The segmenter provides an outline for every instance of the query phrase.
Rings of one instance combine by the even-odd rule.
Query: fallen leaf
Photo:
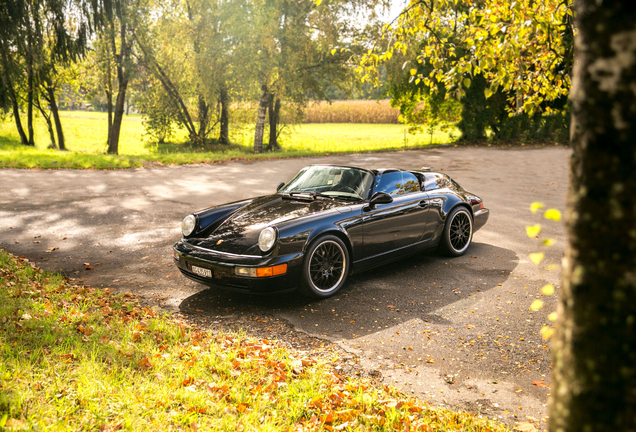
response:
[[[138,361],[138,364],[141,369],[147,370],[153,367],[148,357],[144,357],[142,360]]]
[[[536,225],[526,226],[526,232],[529,238],[533,238],[539,234],[541,230],[541,225],[539,224],[534,224]]]
[[[544,257],[544,253],[533,253],[529,255],[530,260],[535,264],[537,265],[540,264]]]
[[[516,423],[514,430],[516,430],[522,432],[537,432],[537,430],[533,424],[526,422]]]
[[[532,385],[536,386],[542,388],[540,387],[545,387],[549,386],[549,384],[543,381],[532,381]]]
[[[88,271],[89,270],[93,270],[93,267],[92,266],[88,266],[84,269]]]

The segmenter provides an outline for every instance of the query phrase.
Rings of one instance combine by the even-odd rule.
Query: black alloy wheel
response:
[[[464,207],[457,207],[448,215],[442,239],[440,243],[440,249],[446,254],[452,256],[459,256],[465,253],[469,246],[472,240],[473,230],[473,225],[472,216],[468,210]]]
[[[305,255],[303,266],[301,285],[301,289],[303,293],[311,297],[324,298],[332,295],[336,292],[344,285],[349,269],[349,259],[346,245],[337,237],[332,235],[328,235],[319,238],[309,247]]]

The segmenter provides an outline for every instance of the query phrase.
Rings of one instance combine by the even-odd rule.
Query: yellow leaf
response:
[[[331,51],[331,55],[335,55],[336,51],[336,49],[332,49]]]
[[[491,95],[492,97],[492,91],[488,88],[487,87],[484,91],[485,97],[486,99],[490,97]]]
[[[553,239],[549,238],[544,240],[543,239],[543,243],[542,241],[543,246],[547,246],[547,247],[551,246],[556,242]]]
[[[472,81],[468,78],[464,78],[463,83],[466,88],[470,88],[471,82]]]
[[[410,69],[410,74],[413,76],[417,74],[417,69],[413,68],[414,69]]]
[[[543,307],[543,303],[541,300],[535,299],[537,300],[534,300],[530,307],[531,310],[536,311],[542,308]]]
[[[530,207],[532,213],[536,213],[538,210],[543,209],[545,208],[544,204],[540,202],[533,202]]]
[[[526,226],[526,231],[529,238],[533,238],[537,236],[540,233],[541,229],[541,225],[539,224],[534,224],[536,225]]]
[[[540,264],[544,257],[544,253],[532,253],[534,254],[530,254],[529,257],[532,262],[537,265]]]
[[[548,340],[552,335],[554,332],[553,328],[543,327],[540,332],[541,335],[544,340]]]
[[[551,321],[556,321],[557,317],[557,313],[555,312],[553,312],[548,315],[548,320]]]
[[[545,295],[553,295],[555,290],[554,291],[554,286],[551,284],[547,284],[549,285],[545,285],[542,289],[542,293]]]
[[[560,221],[561,219],[561,213],[559,210],[555,209],[549,209],[545,211],[544,216],[547,219],[556,221]]]

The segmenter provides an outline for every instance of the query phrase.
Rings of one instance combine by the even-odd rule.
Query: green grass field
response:
[[[431,136],[426,133],[413,135],[404,133],[404,126],[393,124],[306,124],[290,126],[281,135],[282,151],[256,154],[252,151],[254,127],[231,125],[231,146],[209,145],[202,148],[196,148],[186,142],[186,133],[178,130],[172,143],[159,144],[152,141],[145,131],[142,117],[138,115],[125,116],[120,137],[119,156],[106,155],[106,113],[95,112],[67,111],[61,113],[68,153],[47,149],[50,141],[44,120],[40,118],[35,123],[36,148],[27,148],[19,144],[19,137],[12,118],[8,116],[0,124],[0,167],[33,168],[82,168],[105,169],[139,167],[150,163],[173,164],[206,163],[238,159],[275,158],[345,153],[394,150],[423,147],[431,144]],[[436,132],[432,138],[433,144],[450,143],[454,138],[445,132]]]

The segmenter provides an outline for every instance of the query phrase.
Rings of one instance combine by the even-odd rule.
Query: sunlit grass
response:
[[[214,333],[188,325],[169,316],[141,306],[131,294],[113,295],[104,290],[69,285],[61,275],[44,272],[0,249],[0,430],[129,430],[133,431],[212,430],[216,431],[415,430],[507,431],[503,425],[471,414],[433,407],[386,386],[377,388],[367,381],[340,376],[332,363],[317,360],[306,353],[297,353],[276,342],[247,337],[240,333]]]
[[[81,168],[108,169],[144,166],[150,163],[173,164],[209,163],[240,159],[245,160],[320,155],[339,153],[349,153],[420,148],[433,143],[450,143],[459,133],[452,134],[436,131],[432,137],[428,133],[404,134],[404,125],[390,124],[356,124],[348,123],[338,124],[322,123],[289,126],[281,135],[280,142],[282,147],[280,151],[257,154],[253,152],[254,126],[231,125],[230,133],[231,145],[208,144],[204,146],[194,146],[188,143],[185,131],[181,130],[176,131],[171,142],[159,144],[146,135],[141,115],[125,116],[121,130],[118,156],[106,155],[107,118],[104,112],[65,111],[61,113],[68,153],[48,149],[50,141],[45,122],[39,117],[35,123],[36,147],[32,148],[19,145],[19,137],[12,118],[8,116],[0,125],[0,167],[35,168]]]

